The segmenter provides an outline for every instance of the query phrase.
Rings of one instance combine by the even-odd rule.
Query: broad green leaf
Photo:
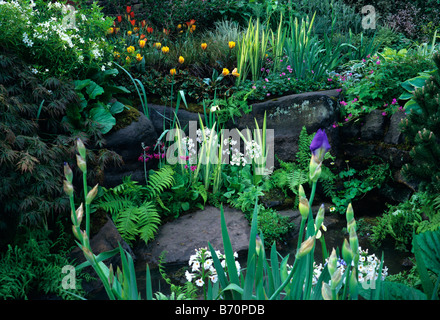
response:
[[[424,86],[426,82],[427,78],[428,79],[430,78],[426,76],[421,76],[407,80],[408,82],[416,88],[420,88]]]
[[[113,127],[116,123],[116,120],[110,112],[110,111],[100,104],[97,104],[96,107],[95,107],[91,110],[89,115],[92,120],[97,123],[100,127],[101,132],[104,134],[108,133]]]
[[[120,113],[125,109],[125,105],[120,102],[116,100],[108,104],[110,113],[113,115]]]
[[[96,83],[94,81],[90,81],[90,83],[86,88],[86,92],[88,95],[90,99],[96,99],[96,97],[104,93],[104,89]]]
[[[78,91],[79,91],[88,86],[92,81],[93,80],[88,79],[84,79],[86,80],[75,80],[74,82],[75,90]]]
[[[427,231],[416,235],[415,239],[421,252],[421,256],[423,259],[427,268],[432,271],[439,275],[440,275],[440,229],[435,231]]]

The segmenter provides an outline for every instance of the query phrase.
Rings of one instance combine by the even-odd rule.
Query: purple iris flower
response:
[[[318,130],[313,139],[310,145],[310,149],[312,153],[312,155],[316,162],[319,163],[323,161],[324,157],[325,154],[329,151],[331,147],[328,140],[325,130],[319,129]]]

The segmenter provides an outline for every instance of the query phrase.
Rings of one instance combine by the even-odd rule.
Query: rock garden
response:
[[[0,231],[0,298],[10,300],[438,300],[440,277],[440,94],[439,11],[435,1],[414,1],[385,5],[379,0],[365,7],[352,0],[300,1],[226,1],[210,0],[173,1],[141,0],[121,2],[16,0],[0,2]]]

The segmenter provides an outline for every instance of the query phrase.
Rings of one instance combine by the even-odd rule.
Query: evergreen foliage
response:
[[[402,122],[402,131],[404,132],[409,143],[414,146],[410,153],[412,158],[412,162],[404,166],[402,172],[408,178],[415,181],[420,182],[419,189],[428,191],[433,194],[440,192],[440,148],[439,144],[440,130],[440,53],[436,53],[433,57],[437,69],[426,82],[424,86],[415,90],[413,94],[413,98],[417,104],[417,108],[412,109],[409,113],[405,121]]]

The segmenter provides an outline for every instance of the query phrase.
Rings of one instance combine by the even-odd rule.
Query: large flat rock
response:
[[[136,249],[136,256],[140,260],[155,264],[158,262],[158,258],[163,251],[167,251],[166,256],[166,263],[173,264],[187,263],[194,250],[203,247],[208,247],[209,242],[215,250],[219,250],[224,254],[223,242],[221,232],[221,218],[220,209],[212,206],[207,206],[206,209],[182,216],[175,220],[167,223],[161,226],[153,241],[147,245]],[[225,219],[233,250],[237,253],[248,249],[250,230],[249,222],[241,211],[226,207],[224,209]]]

